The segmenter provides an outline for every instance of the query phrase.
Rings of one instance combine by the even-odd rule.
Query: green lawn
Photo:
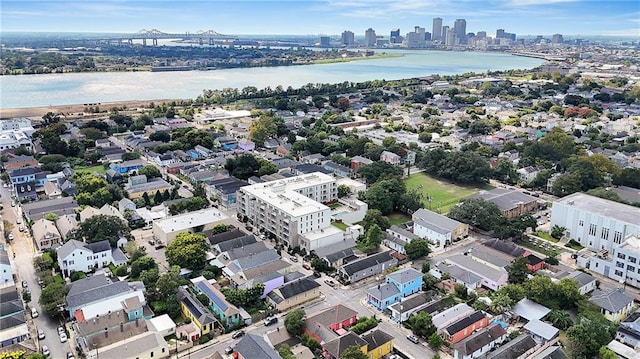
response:
[[[442,213],[446,213],[456,204],[460,201],[469,197],[477,193],[481,190],[489,190],[494,188],[488,185],[482,186],[464,186],[431,177],[423,173],[417,173],[410,176],[405,182],[408,190],[421,186],[420,189],[424,198],[423,202],[426,209],[430,209]],[[431,200],[429,203],[429,197]]]
[[[336,227],[342,230],[342,231],[346,231],[347,227],[347,225],[341,222],[332,222],[331,224]]]
[[[74,168],[74,172],[79,173],[83,173],[87,172],[90,173],[96,173],[104,175],[105,174],[105,170],[103,166],[102,165],[99,165],[90,167],[81,166]]]
[[[532,234],[545,240],[555,243],[556,243],[560,240],[554,238],[549,234],[545,232],[537,231],[539,232],[533,232]]]
[[[399,225],[408,221],[411,221],[411,216],[401,213],[393,213],[387,216],[391,225]]]

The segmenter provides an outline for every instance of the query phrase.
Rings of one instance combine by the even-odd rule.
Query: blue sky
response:
[[[0,31],[64,32],[111,32],[134,33],[142,29],[158,29],[164,32],[180,33],[211,29],[225,34],[339,34],[345,30],[351,30],[357,35],[363,35],[366,28],[373,27],[379,35],[388,35],[391,29],[399,27],[403,35],[417,25],[431,31],[432,17],[442,17],[444,25],[453,25],[455,18],[466,18],[468,32],[486,31],[492,37],[498,27],[520,35],[548,35],[553,34],[633,36],[640,39],[640,0],[612,0],[608,1],[576,0],[292,0],[285,1],[213,0],[188,1],[168,0],[127,1],[111,0],[56,1],[3,0],[0,4]]]

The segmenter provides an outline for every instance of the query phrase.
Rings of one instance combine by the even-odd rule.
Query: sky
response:
[[[433,17],[443,17],[443,25],[452,26],[456,18],[466,18],[468,32],[486,31],[489,36],[494,36],[497,28],[520,35],[550,35],[556,33],[571,35],[631,36],[640,39],[640,1],[636,0],[371,0],[292,0],[282,1],[260,0],[143,0],[135,1],[103,0],[61,1],[1,0],[0,5],[0,31],[53,32],[137,33],[143,29],[156,29],[168,33],[180,33],[213,30],[223,34],[243,35],[247,34],[338,35],[345,30],[353,31],[358,36],[363,36],[366,29],[372,27],[378,35],[387,35],[393,28],[400,28],[402,36],[412,30],[414,26],[420,26],[431,32]]]

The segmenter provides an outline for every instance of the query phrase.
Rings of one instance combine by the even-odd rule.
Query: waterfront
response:
[[[0,76],[0,109],[121,101],[150,100],[166,98],[194,99],[205,89],[241,88],[253,85],[258,88],[282,86],[299,87],[308,83],[320,83],[359,82],[378,79],[391,80],[426,76],[434,74],[449,75],[471,72],[481,73],[489,70],[528,69],[541,65],[545,60],[495,53],[436,51],[399,51],[405,56],[370,60],[339,63],[277,67],[247,68],[205,71],[171,72],[126,72],[78,73],[13,76]]]

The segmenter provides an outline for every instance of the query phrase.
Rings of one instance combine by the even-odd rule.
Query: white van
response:
[[[32,307],[31,310],[31,314],[32,318],[36,318],[40,315],[39,314],[36,308],[34,307]]]

